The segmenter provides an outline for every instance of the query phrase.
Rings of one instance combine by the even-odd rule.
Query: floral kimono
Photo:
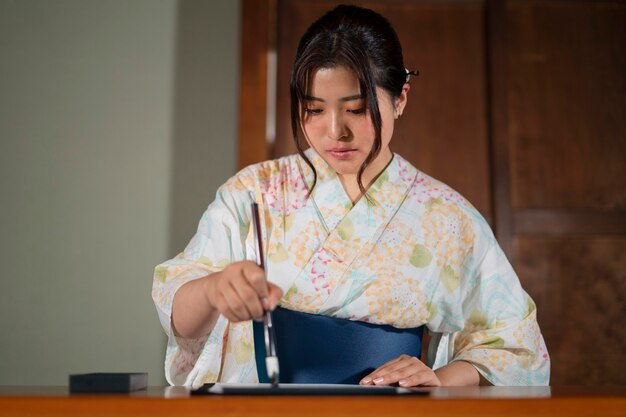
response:
[[[165,376],[170,384],[196,386],[209,382],[257,382],[257,378],[251,322],[231,323],[221,315],[210,335],[197,339],[182,339],[174,335],[171,324],[171,307],[176,290],[186,282],[220,270],[233,261],[257,259],[251,223],[251,204],[254,198],[261,210],[267,279],[282,288],[285,294],[278,304],[287,309],[403,328],[414,328],[425,324],[432,337],[428,363],[434,370],[452,361],[463,360],[473,364],[481,375],[495,385],[545,385],[549,383],[550,366],[549,357],[536,318],[536,306],[524,290],[484,219],[463,197],[449,187],[419,171],[397,154],[371,187],[366,196],[353,205],[334,171],[311,149],[306,155],[316,168],[317,182],[310,197],[307,188],[313,181],[313,171],[298,154],[247,167],[224,184],[200,220],[197,232],[182,254],[156,267],[152,293],[161,322],[169,338],[165,363]]]

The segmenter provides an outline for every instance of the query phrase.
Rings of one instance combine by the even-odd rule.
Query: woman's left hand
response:
[[[381,366],[373,372],[365,377],[360,381],[360,385],[389,385],[397,383],[400,387],[425,386],[441,386],[442,384],[435,372],[417,358],[403,354],[397,358],[390,361]]]

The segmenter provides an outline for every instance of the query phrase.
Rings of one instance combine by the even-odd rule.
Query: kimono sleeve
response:
[[[473,364],[483,377],[494,385],[514,386],[519,385],[545,385],[549,384],[550,362],[545,343],[537,322],[537,310],[534,302],[522,288],[518,278],[499,246],[494,242],[489,248],[480,262],[473,277],[468,281],[463,289],[462,310],[466,326],[452,337],[452,361],[463,360]]]
[[[174,258],[155,267],[152,290],[152,294],[161,324],[168,337],[165,364],[165,375],[168,382],[173,385],[199,386],[204,383],[215,382],[220,372],[224,339],[228,330],[228,321],[221,315],[212,332],[208,335],[198,339],[185,339],[175,336],[171,325],[172,303],[176,292],[183,284],[221,270],[232,262],[245,259],[245,240],[249,223],[244,210],[246,193],[237,191],[233,186],[233,181],[229,181],[218,190],[215,201],[211,203],[202,216],[195,234],[183,252]]]

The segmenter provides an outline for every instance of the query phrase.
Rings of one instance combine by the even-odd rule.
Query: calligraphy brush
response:
[[[279,367],[275,344],[275,336],[271,313],[269,310],[266,309],[264,319],[264,333],[265,345],[266,367],[268,376],[273,387],[277,387],[279,380]],[[253,198],[252,207],[252,216],[254,235],[257,246],[257,261],[260,267],[265,271],[264,256],[259,209],[258,205]]]

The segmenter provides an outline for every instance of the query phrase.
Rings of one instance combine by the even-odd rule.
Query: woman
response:
[[[360,384],[419,386],[496,384],[501,385],[543,385],[549,382],[549,358],[536,319],[536,310],[480,214],[454,190],[419,171],[390,149],[395,120],[403,114],[410,89],[398,38],[387,20],[373,11],[352,6],[339,6],[315,22],[300,40],[291,80],[291,118],[298,154],[246,167],[223,185],[201,219],[198,231],[182,254],[156,267],[152,296],[169,339],[166,357],[166,377],[170,383],[196,386],[208,382],[257,382],[250,320],[262,318],[265,309],[281,308],[401,328],[415,328],[425,324],[432,336],[428,364],[406,354],[381,365],[361,379]],[[252,197],[260,206],[266,254],[266,272],[256,265],[250,208]],[[303,136],[310,149],[304,150]]]

